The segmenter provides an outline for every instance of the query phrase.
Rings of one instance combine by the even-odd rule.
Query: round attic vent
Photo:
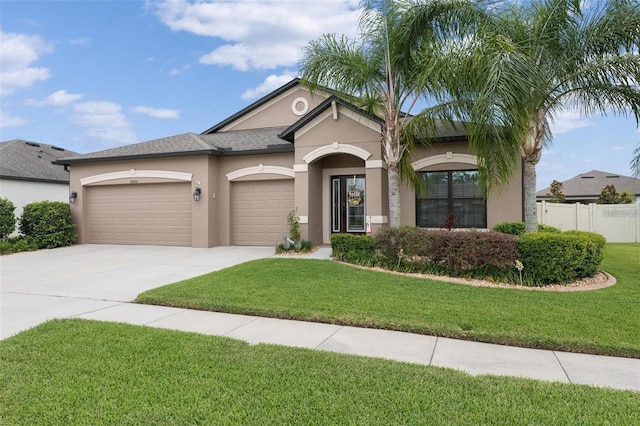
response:
[[[305,98],[301,97],[299,97],[293,100],[291,107],[293,113],[298,116],[301,116],[307,113],[309,108],[308,102]]]

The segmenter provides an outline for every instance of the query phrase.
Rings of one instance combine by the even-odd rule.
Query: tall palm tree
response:
[[[467,103],[467,117],[472,124],[470,130],[470,140],[489,175],[504,166],[491,160],[498,139],[498,151],[506,148],[506,158],[513,155],[516,148],[522,163],[524,178],[524,214],[527,232],[536,231],[536,165],[541,157],[542,150],[552,139],[549,125],[564,108],[576,108],[582,115],[607,114],[634,115],[637,124],[640,119],[640,3],[636,0],[592,0],[583,8],[579,0],[532,0],[528,2],[505,3],[487,11],[490,18],[482,22],[479,32],[465,44],[466,54],[460,66],[467,78],[460,80],[458,89],[461,99],[473,100],[473,104]],[[509,129],[504,134],[496,129]],[[520,144],[508,143],[515,140]]]
[[[404,129],[412,109],[420,98],[426,95],[437,101],[445,99],[447,94],[445,80],[453,75],[446,66],[436,66],[438,56],[433,53],[441,48],[449,37],[460,37],[469,26],[464,24],[472,21],[476,9],[475,2],[464,0],[431,0],[427,1],[405,0],[366,0],[361,3],[362,13],[359,25],[362,37],[357,40],[334,34],[327,34],[309,43],[299,64],[302,80],[312,91],[327,87],[345,95],[353,102],[368,112],[384,119],[381,134],[382,151],[387,167],[389,195],[389,225],[395,227],[400,226],[400,178],[414,179],[413,171],[407,166],[409,157],[406,153],[412,149],[413,139],[404,137]],[[431,53],[433,67],[429,69],[418,69],[415,62],[417,50]],[[437,114],[423,114],[424,127],[433,131]],[[450,111],[439,109],[440,118],[451,119]]]

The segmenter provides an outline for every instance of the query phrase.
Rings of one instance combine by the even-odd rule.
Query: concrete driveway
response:
[[[78,245],[56,249],[21,253],[0,257],[0,340],[54,318],[76,316],[132,301],[140,292],[252,260],[274,255],[274,247],[219,247],[204,249],[179,247],[108,245]]]

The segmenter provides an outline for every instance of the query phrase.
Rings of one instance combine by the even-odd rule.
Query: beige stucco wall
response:
[[[287,126],[292,124],[299,120],[303,115],[312,110],[327,98],[320,94],[311,95],[308,90],[300,86],[298,86],[274,98],[247,114],[224,127],[221,131],[237,130],[283,126]]]

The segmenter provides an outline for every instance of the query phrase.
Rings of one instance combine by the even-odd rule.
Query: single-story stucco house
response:
[[[562,182],[562,192],[564,193],[566,202],[571,203],[596,203],[604,188],[609,185],[613,185],[618,193],[627,192],[633,194],[634,203],[640,203],[640,179],[628,176],[596,170],[592,170]],[[537,192],[536,197],[538,201],[548,201],[551,197],[550,186]]]
[[[70,167],[70,190],[79,194],[71,208],[80,243],[167,245],[206,247],[225,245],[277,245],[288,233],[287,214],[295,209],[300,221],[302,237],[316,244],[328,244],[332,233],[340,232],[359,233],[374,232],[388,223],[387,178],[380,140],[382,119],[371,116],[331,93],[310,93],[297,78],[200,134],[188,133],[60,160],[55,163]],[[485,199],[483,189],[478,182],[476,158],[470,150],[463,130],[443,130],[434,143],[415,151],[413,165],[429,188],[426,194],[417,194],[407,185],[401,189],[401,220],[403,224],[439,228],[453,214],[456,228],[487,228],[503,221],[522,221],[522,178],[520,168],[506,189]]]
[[[62,158],[73,158],[77,153],[55,146],[37,142],[14,139],[0,142],[0,197],[9,199],[16,207],[15,214],[18,218],[21,214],[25,205],[38,201],[52,201],[69,202],[69,173],[63,165],[55,165],[51,163]]]

